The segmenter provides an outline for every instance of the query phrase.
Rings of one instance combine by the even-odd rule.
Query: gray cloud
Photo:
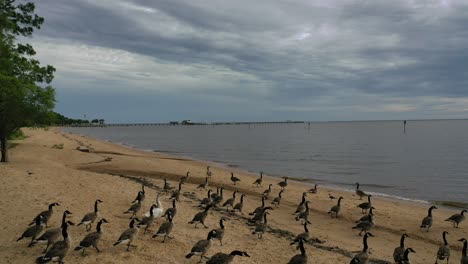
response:
[[[307,109],[307,104],[325,98],[345,96],[354,98],[345,105],[353,106],[357,114],[365,111],[359,107],[365,96],[389,97],[397,101],[410,97],[413,107],[406,110],[416,115],[428,111],[426,98],[468,98],[468,82],[466,62],[468,58],[468,5],[460,1],[271,1],[171,1],[167,0],[115,1],[93,1],[89,0],[61,1],[46,0],[37,3],[39,13],[46,18],[46,22],[38,37],[73,44],[77,43],[113,50],[122,50],[152,58],[159,63],[177,64],[183,66],[192,65],[193,69],[183,71],[184,76],[198,76],[202,64],[204,75],[209,67],[216,71],[216,78],[193,84],[193,91],[203,91],[205,87],[211,87],[208,96],[251,98],[252,104],[262,102],[266,109],[275,105],[285,106],[284,111]],[[331,100],[328,106],[335,111],[339,120],[340,102]],[[220,69],[240,77],[222,79]],[[162,83],[176,90],[181,84],[174,79],[174,86],[169,81]],[[100,77],[101,85],[106,87],[106,77]],[[431,99],[432,105],[441,111],[435,100]],[[139,74],[143,76],[152,74],[142,70]],[[387,113],[396,111],[391,104]],[[73,75],[72,69],[64,69],[69,75]],[[252,89],[235,89],[244,85]],[[261,92],[254,92],[256,85]],[[225,85],[231,89],[220,89]],[[346,112],[351,108],[341,108]]]

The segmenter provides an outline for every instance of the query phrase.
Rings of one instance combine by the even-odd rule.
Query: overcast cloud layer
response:
[[[103,118],[110,122],[139,122],[190,119],[204,121],[239,120],[340,120],[450,118],[468,118],[468,1],[431,0],[374,0],[364,1],[300,0],[276,1],[266,0],[246,1],[102,0],[82,0],[64,1],[42,0],[37,2],[38,12],[47,21],[32,41],[42,62],[54,65],[58,69],[54,83],[58,96],[57,110],[69,116],[78,117]]]

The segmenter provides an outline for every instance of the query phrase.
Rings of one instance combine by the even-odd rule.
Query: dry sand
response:
[[[196,190],[196,185],[204,180],[207,163],[156,153],[134,150],[117,145],[70,134],[63,134],[56,129],[46,130],[24,129],[29,137],[10,151],[10,163],[0,165],[2,223],[0,241],[0,263],[33,263],[45,246],[40,244],[28,249],[26,240],[15,242],[36,214],[46,209],[49,203],[58,202],[63,206],[57,207],[49,224],[52,228],[59,226],[63,211],[68,208],[73,214],[72,219],[76,224],[88,212],[92,212],[94,200],[99,198],[105,202],[101,204],[101,215],[111,223],[103,226],[104,233],[101,243],[102,253],[98,254],[92,249],[87,250],[88,256],[82,257],[79,252],[70,251],[65,261],[69,263],[197,263],[197,257],[188,260],[184,258],[196,241],[205,239],[209,229],[195,227],[186,223],[199,211],[195,206],[198,199],[206,196],[206,192]],[[376,227],[372,232],[376,237],[369,240],[372,263],[391,263],[393,250],[399,243],[400,235],[406,231],[410,236],[406,243],[418,252],[411,255],[412,263],[433,263],[444,229],[449,232],[448,239],[452,249],[451,263],[459,263],[462,244],[456,240],[468,236],[468,221],[461,224],[458,230],[444,220],[456,211],[442,208],[434,211],[434,224],[429,233],[419,229],[420,221],[427,213],[428,205],[376,198],[374,202]],[[301,193],[311,187],[299,182],[290,181],[279,208],[271,212],[269,219],[270,230],[262,240],[251,234],[253,227],[246,224],[246,215],[227,213],[224,209],[210,211],[206,223],[211,228],[217,228],[220,217],[228,217],[223,246],[216,241],[208,253],[208,257],[217,252],[229,252],[235,249],[248,251],[251,258],[237,257],[233,263],[287,263],[298,251],[289,244],[294,235],[303,231],[302,225],[295,221],[292,214],[301,198]],[[312,209],[309,228],[312,237],[323,242],[311,242],[305,245],[311,263],[349,263],[351,255],[362,248],[362,238],[351,228],[362,215],[357,205],[362,202],[352,193],[326,189],[319,186],[319,194],[308,194]],[[147,188],[147,197],[143,204],[145,213],[154,201],[157,192],[163,185],[163,178],[167,177],[172,186],[176,186],[178,177],[184,176],[187,170],[191,172],[188,183],[183,186],[183,194],[175,220],[174,239],[162,244],[160,238],[152,239],[151,234],[156,231],[163,220],[159,218],[149,234],[139,236],[136,242],[137,248],[127,253],[124,246],[112,246],[122,231],[128,227],[129,215],[121,214],[130,206],[140,187],[139,179],[143,178],[157,188]],[[213,175],[210,182],[211,188],[225,186],[225,199],[231,196],[234,189],[246,194],[244,212],[250,212],[260,204],[260,195],[270,182],[274,185],[272,194],[276,196],[279,190],[278,178],[264,177],[263,187],[256,188],[252,183],[259,176],[244,172],[236,171],[236,176],[242,180],[235,187],[230,181],[230,169],[211,164]],[[341,218],[331,219],[327,212],[336,202],[328,199],[328,192],[343,196]],[[69,228],[74,246],[87,234],[83,226]],[[89,147],[92,152],[86,153],[75,150],[80,145]],[[171,207],[166,195],[162,201],[165,208]],[[52,149],[53,144],[64,144],[64,149]],[[34,172],[30,176],[27,171]]]

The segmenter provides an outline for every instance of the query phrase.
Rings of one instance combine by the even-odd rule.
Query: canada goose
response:
[[[26,229],[23,233],[16,241],[19,241],[23,239],[24,238],[31,238],[31,242],[29,243],[28,247],[32,247],[30,246],[34,245],[34,241],[44,229],[44,226],[42,220],[45,218],[41,215],[40,214],[37,218],[36,216],[35,225],[33,226],[31,226]]]
[[[446,238],[446,236],[448,233],[449,232],[445,231],[442,233],[444,244],[445,245],[441,245],[438,250],[435,264],[439,263],[438,262],[438,260],[443,260],[447,259],[447,264],[449,263],[450,253],[450,248]]]
[[[154,219],[156,219],[162,216],[164,212],[164,208],[161,202],[160,197],[164,194],[161,192],[157,194],[156,199],[156,207],[152,208],[153,212]],[[144,216],[148,217],[149,215],[150,217],[150,212],[146,212]]]
[[[255,229],[252,233],[252,234],[256,235],[261,239],[266,231],[267,227],[267,215],[270,213],[266,211],[264,211],[263,216],[263,222],[258,223]]]
[[[222,207],[232,206],[231,207],[231,208],[233,207],[236,195],[236,193],[239,191],[235,190],[233,193],[233,194],[232,198],[227,199],[223,204]]]
[[[200,203],[199,207],[206,207],[206,206],[211,204],[212,202],[211,194],[212,190],[210,189],[209,188],[207,198],[204,198]]]
[[[207,170],[206,173],[207,177],[211,177],[212,176],[212,172],[210,170],[210,166],[207,166]]]
[[[306,222],[310,222],[308,221],[309,213],[309,203],[311,202],[307,201],[305,203],[305,210],[306,211],[302,212],[296,216],[296,221],[299,221],[301,219],[305,221]]]
[[[177,213],[176,200],[173,200],[172,203],[172,208],[170,208],[166,209],[165,214],[164,212],[163,217],[168,217],[169,214],[171,214],[171,217],[174,218]]]
[[[132,245],[133,241],[137,238],[139,230],[137,225],[134,224],[140,220],[136,218],[134,218],[130,221],[129,228],[124,231],[113,245],[113,246],[117,246],[117,245],[126,243],[127,245],[127,251],[129,251],[131,246],[136,247],[137,246]]]
[[[297,235],[293,241],[289,244],[292,245],[296,243],[299,243],[301,240],[308,241],[309,237],[309,231],[307,227],[308,223],[309,222],[304,222],[304,232]]]
[[[363,250],[355,255],[354,258],[358,261],[354,263],[367,264],[369,259],[368,248],[368,237],[373,237],[375,236],[368,232],[366,232],[363,238]]]
[[[77,226],[84,225],[85,225],[87,229],[85,230],[89,231],[91,229],[92,225],[97,218],[98,216],[98,204],[103,202],[99,199],[98,198],[95,202],[94,207],[94,212],[89,213],[84,216],[81,221]]]
[[[402,259],[399,260],[398,264],[410,264],[409,255],[410,252],[415,253],[415,251],[411,248],[407,248],[404,252],[402,256]]]
[[[241,180],[237,177],[236,178],[232,172],[231,173],[231,177],[230,178],[234,185],[237,185],[235,184]]]
[[[208,228],[205,224],[204,222],[208,214],[208,210],[212,207],[212,205],[208,205],[204,210],[205,211],[199,212],[197,213],[190,222],[187,223],[191,224],[195,224],[195,229],[199,223],[203,225],[206,228]]]
[[[73,223],[69,221],[66,221],[62,228],[62,232],[63,240],[55,242],[51,247],[45,254],[45,255],[37,258],[36,261],[37,264],[47,263],[51,261],[62,263],[64,263],[63,260],[68,253],[71,243],[71,239],[68,233],[68,228],[70,225],[74,225],[74,223]]]
[[[288,184],[288,177],[284,177],[284,181],[278,183],[278,184],[281,188],[283,191]]]
[[[219,189],[220,191],[219,195],[213,198],[213,205],[216,206],[220,204],[220,202],[221,204],[224,198],[223,197],[223,193],[224,187],[222,187]]]
[[[398,263],[399,263],[399,261],[403,260],[404,254],[406,249],[405,248],[405,244],[404,244],[406,236],[407,237],[409,236],[405,233],[401,236],[400,245],[400,246],[395,248],[394,250],[393,257],[395,262]]]
[[[106,219],[102,218],[98,223],[96,228],[96,232],[90,233],[79,243],[79,246],[75,247],[74,251],[78,251],[82,249],[82,256],[85,256],[85,249],[92,246],[96,249],[98,253],[102,251],[98,248],[98,244],[100,240],[102,235],[102,231],[101,226],[104,223],[109,223]]]
[[[185,182],[189,177],[190,171],[187,171],[185,176],[180,177],[179,181],[181,182],[179,183],[185,183]]]
[[[205,189],[206,191],[206,187],[208,186],[208,177],[206,177],[204,182],[198,185],[197,188],[198,189]]]
[[[282,198],[282,194],[284,191],[285,190],[280,190],[279,194],[278,192],[278,197],[275,197],[271,204],[275,206],[276,209],[280,204]]]
[[[467,253],[468,241],[464,238],[462,238],[457,241],[463,242],[462,256],[461,259],[460,263],[463,264],[468,264],[468,258]]]
[[[224,221],[228,220],[226,218],[222,217],[219,222],[220,228],[216,229],[213,230],[216,231],[214,238],[220,241],[220,245],[223,246],[222,240],[224,236],[225,229],[224,222]]]
[[[344,199],[341,195],[338,200],[338,201],[337,205],[333,206],[328,213],[331,217],[335,216],[335,218],[338,218],[338,215],[340,211],[341,207],[341,205],[340,204],[342,199]]]
[[[269,184],[268,189],[263,192],[262,196],[267,200],[268,200],[270,193],[271,193],[273,184]]]
[[[371,199],[372,195],[368,195],[367,198],[368,196],[368,202],[362,203],[357,206],[357,207],[361,208],[362,212],[362,214],[363,214],[367,213],[368,209],[370,209],[372,206]]]
[[[239,256],[250,257],[247,252],[243,251],[235,250],[229,254],[221,253],[217,253],[210,258],[206,263],[209,264],[228,264],[232,262],[235,256]]]
[[[145,188],[144,184],[142,184],[142,187],[141,191],[138,192],[137,197],[131,202],[134,203],[138,201],[143,202],[145,198],[145,191],[144,186]]]
[[[162,243],[164,243],[167,237],[168,238],[172,239],[173,238],[170,234],[173,228],[173,221],[172,223],[173,217],[171,211],[167,211],[167,221],[162,224],[161,225],[158,230],[152,237],[153,238],[160,236],[162,236],[164,237],[162,241]]]
[[[141,210],[141,201],[139,200],[137,200],[137,202],[131,205],[131,207],[126,211],[122,213],[127,214],[131,213],[133,215],[129,218],[131,219],[135,217],[137,213]]]
[[[359,189],[360,185],[359,183],[356,183],[356,188],[355,192],[360,198],[361,201],[362,199],[362,197],[367,196],[367,194],[361,190]]]
[[[254,183],[252,183],[256,185],[256,187],[258,187],[262,185],[263,177],[263,172],[260,172],[260,177],[256,179]]]
[[[253,212],[249,213],[249,215],[256,215],[260,213],[258,212],[262,212],[262,211],[265,206],[265,198],[263,195],[261,201],[262,202],[261,206],[260,206],[256,208],[255,209]]]
[[[166,178],[164,178],[163,192],[167,192],[166,193],[174,189],[176,188],[172,186],[171,187],[170,183],[168,183]]]
[[[464,213],[468,211],[465,209],[463,209],[460,214],[455,214],[450,217],[444,221],[448,221],[453,223],[454,227],[458,228],[459,223],[460,223],[465,220],[465,218]]]
[[[253,223],[257,223],[257,222],[262,220],[264,215],[267,210],[273,210],[273,208],[271,207],[265,207],[263,208],[258,212],[250,219],[248,219],[248,222]]]
[[[242,212],[243,206],[243,200],[245,196],[245,194],[242,194],[240,200],[241,201],[234,206],[232,211],[230,212],[235,212],[236,210],[240,212],[242,214],[244,213]]]
[[[208,234],[207,239],[198,241],[192,248],[190,253],[186,255],[187,260],[188,259],[190,258],[194,255],[200,255],[200,263],[205,256],[206,259],[205,255],[211,247],[213,239],[216,234],[216,230],[211,230]]]
[[[48,230],[38,238],[33,241],[33,244],[38,243],[46,243],[47,241],[47,246],[43,252],[44,254],[48,250],[49,246],[53,244],[59,240],[63,226],[65,225],[67,216],[72,214],[70,211],[66,210],[63,214],[61,227],[57,228],[50,229]]]
[[[293,213],[295,214],[302,213],[305,209],[305,205],[307,193],[305,192],[303,192],[302,197],[302,199],[297,208],[295,212]]]
[[[175,200],[180,201],[180,196],[183,182],[179,182],[178,188],[177,190],[173,190],[171,194],[170,200]]]
[[[298,254],[292,257],[288,263],[289,264],[306,264],[308,261],[308,257],[304,247],[304,240],[300,238],[299,245],[298,249],[299,248],[301,252],[301,254]]]
[[[433,221],[432,214],[432,210],[435,209],[439,209],[435,206],[431,206],[428,210],[428,214],[425,218],[424,217],[420,226],[420,228],[426,228],[426,229],[428,233],[429,229],[432,225]]]
[[[313,194],[317,194],[317,190],[318,192],[317,187],[319,185],[315,184],[314,187],[314,188],[309,189],[308,192]]]
[[[53,208],[55,206],[60,206],[60,204],[55,202],[50,204],[49,203],[48,210],[46,211],[44,211],[38,214],[29,225],[31,225],[35,224],[37,219],[41,216],[42,218],[41,222],[45,224],[45,227],[48,227],[48,222],[50,219],[54,211]]]
[[[356,226],[352,227],[352,229],[361,229],[359,235],[360,237],[362,234],[362,232],[366,232],[372,229],[375,225],[375,223],[373,221],[373,216],[371,215],[369,215],[369,221],[366,221],[358,223]]]
[[[156,206],[157,205],[153,204],[152,205],[149,212],[150,214],[150,216],[146,216],[141,219],[137,225],[139,228],[145,225],[144,234],[146,234],[146,231],[151,227],[154,222],[155,218],[154,216],[154,212],[153,210]]]
[[[364,222],[366,221],[370,221],[370,215],[374,216],[373,212],[373,208],[374,210],[375,208],[371,206],[368,212],[368,215],[363,216],[358,220],[354,223]],[[375,219],[374,222],[375,224]]]

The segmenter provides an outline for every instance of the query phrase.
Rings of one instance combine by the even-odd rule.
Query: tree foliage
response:
[[[49,119],[55,103],[55,90],[49,85],[53,79],[55,70],[53,66],[41,66],[40,62],[33,57],[36,53],[31,44],[17,43],[17,37],[31,37],[35,29],[39,29],[44,22],[43,18],[34,13],[35,9],[34,3],[23,3],[16,4],[14,0],[0,0],[0,138],[2,153],[2,162],[6,161],[6,140],[9,135],[21,127],[36,124]]]

